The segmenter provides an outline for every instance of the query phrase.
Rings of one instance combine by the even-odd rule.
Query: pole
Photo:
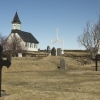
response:
[[[96,65],[96,69],[95,69],[97,72],[97,66],[98,68],[97,63],[97,54],[95,57],[96,62],[95,60]]]
[[[0,67],[0,98],[1,96],[1,84],[2,72],[2,67]]]
[[[1,67],[0,69],[0,98],[1,96]]]

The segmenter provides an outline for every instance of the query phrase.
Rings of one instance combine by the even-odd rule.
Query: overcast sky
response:
[[[85,49],[82,47],[80,47],[77,41],[77,37],[83,32],[83,28],[86,26],[86,22],[89,20],[92,21],[97,22],[98,17],[100,9],[100,0],[0,0],[0,34],[1,32],[3,36],[7,36],[10,34],[12,27],[11,22],[17,10],[20,19],[22,23],[21,26],[21,30],[24,31],[32,33],[36,39],[40,42],[39,44],[39,48],[42,49],[46,49],[48,44],[49,46],[50,44],[51,38],[53,42],[56,38],[56,31],[57,27],[59,29],[58,36],[61,41],[64,37],[64,49]],[[51,46],[54,47],[59,48],[63,46],[61,44],[57,42]]]

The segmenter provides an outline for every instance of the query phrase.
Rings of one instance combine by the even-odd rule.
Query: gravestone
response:
[[[61,48],[57,48],[57,56],[61,56]]]
[[[22,53],[18,53],[18,57],[22,57]]]
[[[56,50],[54,46],[51,51],[51,55],[54,56],[56,56]]]
[[[47,46],[47,53],[50,49],[50,46]]]
[[[66,63],[65,59],[61,58],[60,61],[60,68],[62,69],[66,69]]]

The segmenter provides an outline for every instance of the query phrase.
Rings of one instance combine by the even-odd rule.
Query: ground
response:
[[[27,58],[25,57],[21,58],[13,57],[12,60],[12,65],[8,69],[5,67],[3,67],[2,72],[2,90],[5,90],[5,92],[2,92],[2,96],[0,99],[1,100],[100,100],[100,69],[98,66],[98,71],[95,71],[95,63],[91,61],[88,61],[90,62],[86,64],[82,64],[79,60],[81,59],[76,59],[69,57],[53,57],[49,56],[47,57],[40,58],[38,57],[31,57]],[[66,61],[66,69],[58,69],[57,66],[59,66],[60,60],[60,58],[64,58]]]

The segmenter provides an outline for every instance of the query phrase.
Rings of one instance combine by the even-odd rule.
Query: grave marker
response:
[[[57,48],[57,56],[61,56],[61,48]]]
[[[50,48],[50,46],[47,46],[47,52],[49,52]]]
[[[54,46],[51,51],[51,55],[54,56],[56,56],[56,50]]]
[[[3,60],[2,57],[2,53],[3,49],[1,45],[0,46],[0,98],[1,96],[1,83],[2,79],[1,81],[2,77],[1,79],[2,75],[2,67],[5,66],[6,66],[8,69],[11,64],[11,60],[9,55],[9,59],[8,57],[7,60]]]
[[[100,54],[97,54],[95,57],[95,65],[96,65],[95,69],[97,72],[98,68],[98,60],[100,60]]]
[[[22,53],[18,53],[18,57],[22,57]]]
[[[66,69],[66,63],[65,59],[61,58],[60,61],[60,68],[62,69]]]

